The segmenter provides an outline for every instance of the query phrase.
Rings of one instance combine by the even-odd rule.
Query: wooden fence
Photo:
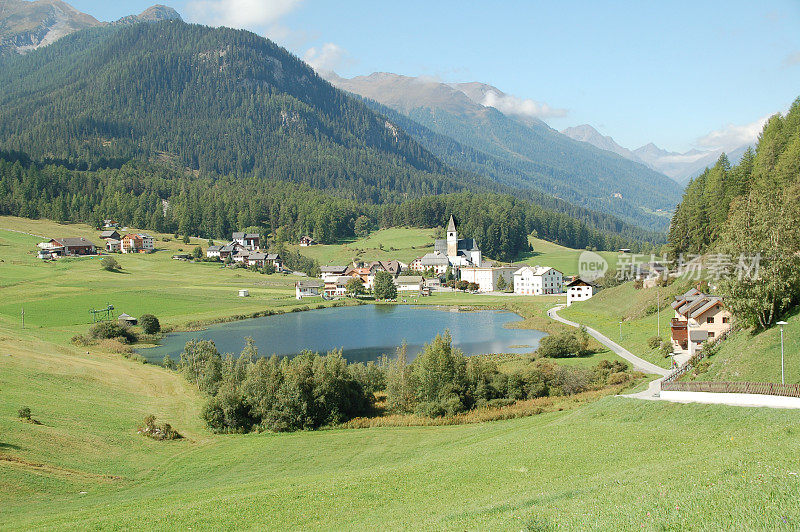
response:
[[[757,383],[751,382],[694,382],[690,381],[686,382],[677,382],[665,379],[661,385],[661,391],[668,391],[704,392],[717,393],[737,393],[770,395],[794,397],[800,397],[800,384]]]

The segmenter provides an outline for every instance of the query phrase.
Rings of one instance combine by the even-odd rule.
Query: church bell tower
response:
[[[457,256],[458,238],[455,221],[453,216],[451,214],[446,231],[447,235],[447,256],[452,257]]]

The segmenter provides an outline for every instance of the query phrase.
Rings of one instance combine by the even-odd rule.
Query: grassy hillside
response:
[[[502,422],[448,427],[383,428],[278,434],[212,435],[199,426],[194,392],[180,377],[160,368],[140,365],[120,358],[78,355],[71,349],[9,339],[3,329],[1,367],[0,414],[0,521],[7,530],[50,527],[64,529],[139,527],[143,521],[156,528],[279,528],[548,529],[557,528],[623,529],[750,528],[790,529],[800,523],[799,483],[794,450],[800,445],[800,435],[791,427],[796,416],[790,411],[656,403],[613,397],[573,410]],[[172,442],[154,442],[135,433],[148,412],[173,424],[186,438]],[[16,408],[28,404],[41,426],[16,421]]]
[[[755,334],[750,330],[738,330],[721,343],[718,353],[709,358],[700,368],[699,373],[692,377],[698,380],[767,382],[780,382],[780,328],[776,325],[768,330]],[[785,319],[788,323],[784,331],[785,377],[787,383],[800,383],[800,309],[795,309],[791,316]]]
[[[524,254],[519,261],[529,264],[547,266],[557,269],[566,275],[574,275],[578,274],[579,255],[585,250],[574,249],[536,238],[529,237],[529,241],[534,251]],[[609,264],[609,269],[614,270],[616,267],[618,257],[618,253],[610,251],[602,251],[597,253],[604,258]]]
[[[604,334],[638,356],[662,367],[669,368],[671,364],[671,359],[665,358],[659,353],[649,348],[647,344],[648,339],[657,334],[658,326],[658,316],[656,312],[657,295],[660,295],[661,307],[660,336],[665,339],[670,335],[669,320],[675,315],[670,306],[676,295],[685,292],[688,288],[688,281],[678,280],[668,287],[659,289],[658,294],[656,288],[635,289],[632,281],[616,287],[603,290],[589,300],[576,303],[558,313],[563,317],[589,326]]]
[[[299,250],[303,255],[315,259],[322,265],[348,265],[356,258],[366,261],[395,259],[407,263],[416,258],[432,251],[436,229],[398,228],[390,228],[373,232],[365,238],[334,245],[318,245],[307,247],[293,246],[293,249]]]

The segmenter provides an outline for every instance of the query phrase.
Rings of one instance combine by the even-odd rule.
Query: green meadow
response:
[[[565,275],[578,275],[579,256],[584,250],[573,249],[550,242],[536,238],[529,237],[529,241],[534,250],[522,255],[519,262],[521,262],[532,265],[549,266],[560,271]],[[614,270],[616,267],[619,253],[611,251],[601,251],[597,252],[609,265],[609,269]]]
[[[291,246],[302,254],[310,258],[316,259],[321,265],[348,265],[355,259],[365,261],[394,259],[406,263],[433,250],[433,243],[436,233],[436,229],[396,228],[377,230],[365,238],[333,245],[324,245],[320,244],[306,247]]]
[[[573,408],[512,420],[449,426],[337,429],[282,434],[212,435],[200,418],[204,397],[178,374],[94,347],[88,350],[71,345],[68,338],[89,328],[89,308],[114,304],[117,312],[157,314],[168,328],[310,303],[294,300],[293,278],[172,260],[173,253],[192,249],[168,235],[157,235],[159,251],[148,255],[117,255],[124,273],[104,272],[95,257],[42,263],[31,252],[42,238],[14,231],[25,231],[43,236],[86,236],[98,244],[97,232],[86,226],[4,217],[0,219],[0,521],[4,530],[41,529],[329,529],[542,530],[569,529],[755,529],[792,530],[800,526],[800,466],[796,451],[800,443],[800,417],[793,411],[641,401],[622,397],[604,397]],[[643,357],[648,354],[638,348],[655,326],[647,307],[652,295],[624,284],[562,312],[567,317],[588,323],[614,338],[620,315],[629,318],[623,344]],[[563,327],[547,319],[545,312],[564,297],[488,296],[444,292],[419,303],[509,309],[524,317],[517,325],[555,332]],[[136,433],[148,413],[178,429],[184,439],[159,443]],[[592,365],[615,356],[601,349],[594,356],[564,363]],[[37,424],[17,420],[17,409],[28,405]],[[774,347],[774,331],[759,338],[769,350]],[[719,353],[714,361],[734,358],[734,351]],[[238,298],[239,288],[250,289],[251,298]],[[26,329],[21,329],[20,308],[25,307]]]

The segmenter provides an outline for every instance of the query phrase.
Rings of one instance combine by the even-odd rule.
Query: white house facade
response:
[[[573,303],[590,299],[595,294],[595,286],[592,284],[579,278],[577,278],[566,285],[567,299],[567,306],[569,306]]]
[[[512,267],[464,267],[460,269],[461,276],[461,280],[477,284],[479,292],[492,292],[500,290],[498,284],[501,278],[505,280],[505,286],[512,287],[514,282],[514,275],[516,268]]]
[[[538,266],[525,266],[518,269],[514,274],[514,293],[521,295],[540,295],[559,294],[563,292],[563,274],[554,268]]]

